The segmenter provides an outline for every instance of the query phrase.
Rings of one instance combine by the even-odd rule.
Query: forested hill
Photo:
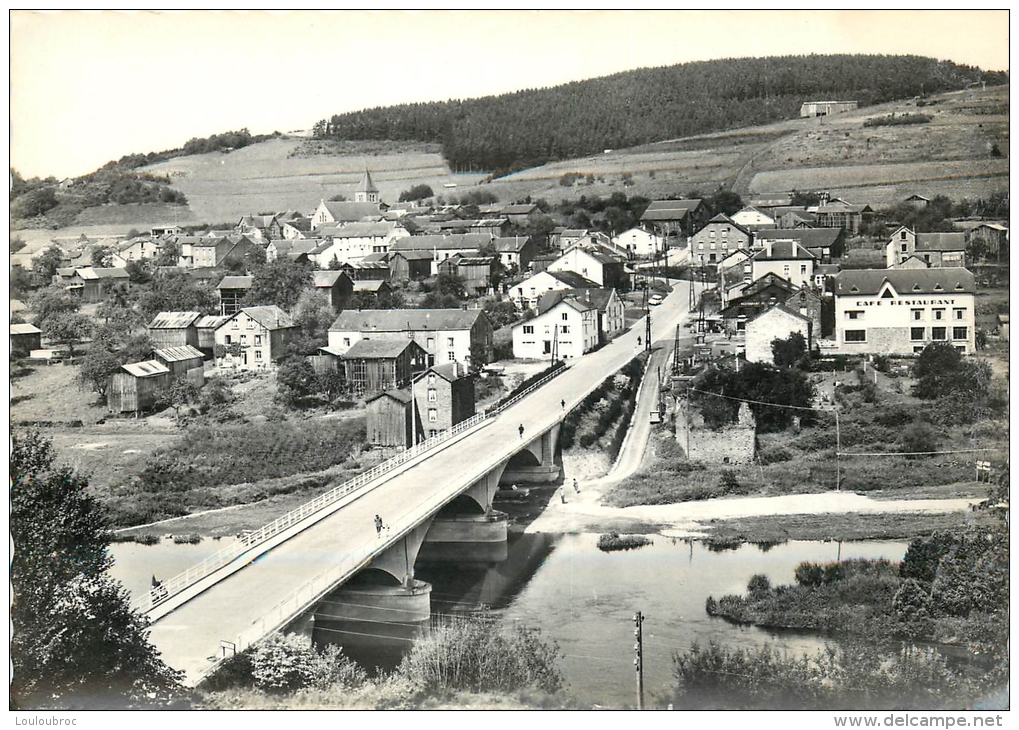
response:
[[[861,106],[935,92],[959,89],[972,82],[1008,83],[1008,74],[917,56],[816,55],[718,60],[639,70],[543,89],[535,89],[476,99],[391,106],[338,115],[315,124],[315,136],[359,140],[411,140],[441,142],[448,162],[453,169],[493,171],[500,174],[548,162],[667,139],[760,124],[797,117],[803,101],[830,99],[858,100]]]

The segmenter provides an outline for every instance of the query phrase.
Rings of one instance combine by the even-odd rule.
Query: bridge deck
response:
[[[569,370],[496,417],[493,423],[466,436],[398,475],[380,477],[379,484],[351,503],[265,553],[244,568],[222,579],[152,624],[151,639],[171,667],[185,671],[188,683],[197,683],[210,668],[223,640],[238,644],[239,650],[306,611],[331,587],[349,578],[372,557],[441,507],[562,418],[561,399],[571,408],[611,373],[619,369],[639,351],[635,341],[645,333],[643,321],[599,351],[572,362]],[[677,323],[686,315],[688,293],[684,282],[652,313],[654,339],[672,338]],[[373,518],[378,513],[391,530],[377,538]],[[522,440],[517,430],[521,423],[526,429]]]

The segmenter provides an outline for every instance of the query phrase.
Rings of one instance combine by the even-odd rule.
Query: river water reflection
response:
[[[655,536],[653,544],[637,550],[605,553],[597,549],[597,534],[511,534],[507,561],[488,564],[461,562],[418,564],[416,576],[433,584],[432,614],[489,608],[505,621],[540,629],[545,637],[556,640],[564,657],[562,665],[568,684],[567,693],[579,706],[626,707],[635,703],[633,612],[644,612],[645,683],[648,706],[654,706],[653,697],[663,697],[672,683],[671,652],[714,640],[730,647],[754,647],[769,643],[794,653],[812,652],[824,647],[824,640],[811,635],[786,633],[774,634],[757,628],[736,626],[705,614],[706,597],[743,592],[751,575],[765,573],[773,584],[792,584],[794,568],[801,562],[857,558],[903,559],[907,542],[836,542],[794,541],[774,546],[767,550],[748,544],[733,550],[713,552],[705,544]],[[125,542],[111,547],[116,560],[112,573],[135,595],[148,589],[153,574],[163,581],[228,545],[226,539],[193,545],[175,545],[167,539],[154,547]],[[392,666],[397,658],[387,656],[380,664]],[[316,634],[316,640],[329,640],[330,636]]]

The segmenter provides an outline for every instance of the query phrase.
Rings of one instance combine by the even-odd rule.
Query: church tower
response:
[[[369,171],[365,168],[365,172],[355,192],[355,202],[380,203],[379,190],[373,181]]]

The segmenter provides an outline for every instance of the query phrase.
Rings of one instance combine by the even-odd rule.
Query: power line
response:
[[[792,405],[767,402],[750,399],[736,397],[692,388],[687,388],[688,392],[699,393],[736,401],[761,405],[772,407],[817,412],[830,413],[834,413],[836,409],[796,406]]]
[[[852,452],[839,452],[843,456],[898,456],[921,455],[932,455],[983,452],[997,452],[1002,450],[1006,447],[998,448],[969,449],[946,451],[897,452],[876,452],[872,453]]]

